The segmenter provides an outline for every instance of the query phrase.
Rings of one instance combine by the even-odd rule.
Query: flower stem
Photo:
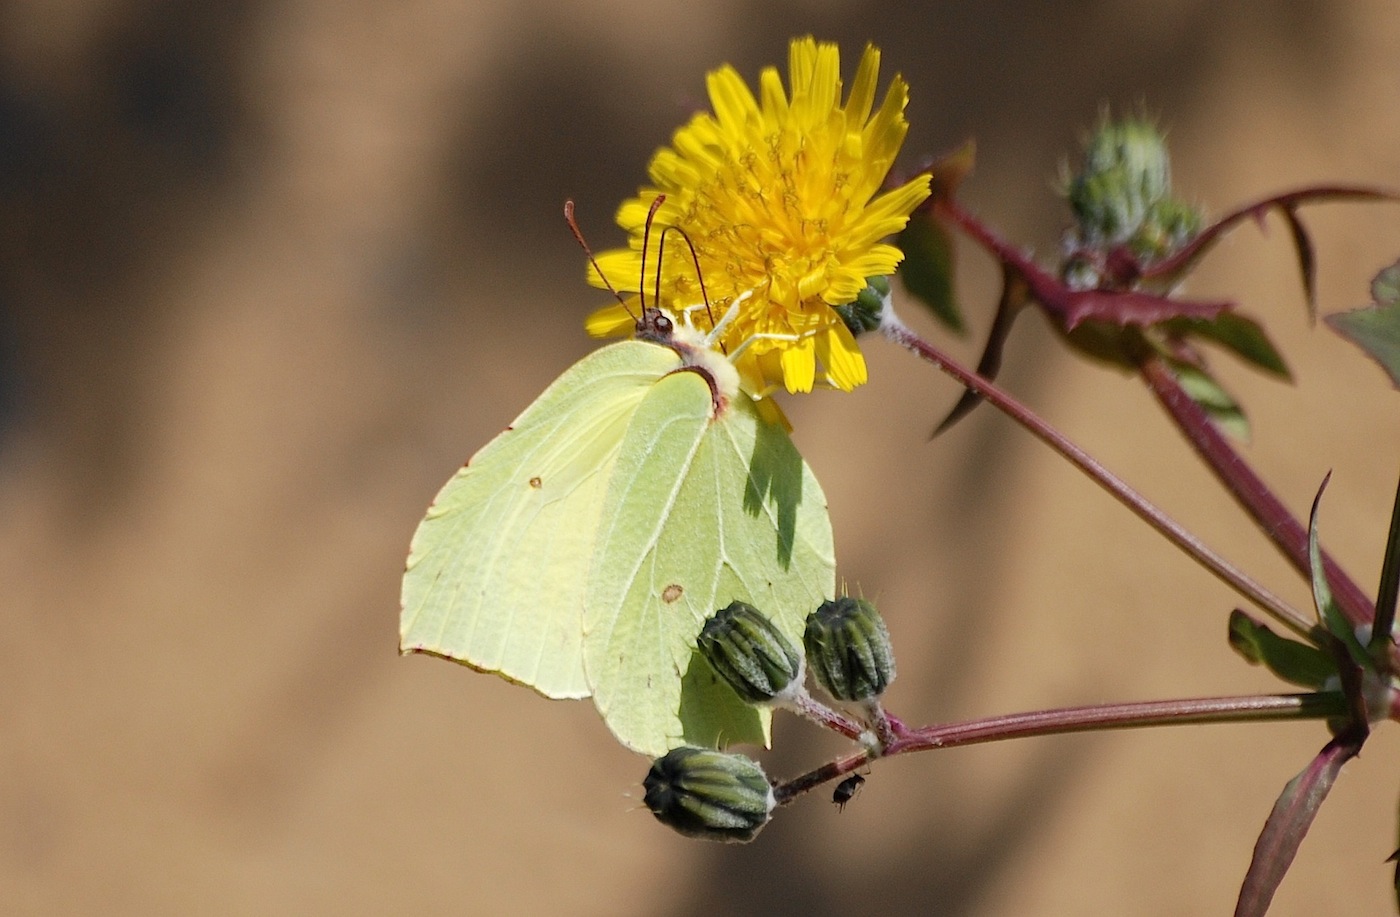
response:
[[[1322,693],[1186,699],[1083,706],[997,716],[958,723],[899,730],[893,743],[884,751],[884,756],[1018,738],[1104,730],[1177,725],[1327,718],[1347,714],[1347,701],[1339,691]],[[775,787],[775,796],[781,805],[825,782],[863,766],[871,759],[866,752],[843,757]]]
[[[1072,463],[1190,557],[1285,626],[1306,638],[1315,625],[1310,620],[1284,600],[1250,577],[1212,549],[1039,417],[994,383],[970,371],[913,332],[887,307],[881,330],[887,337],[943,371],[980,395]]]
[[[841,734],[852,740],[861,741],[867,730],[865,726],[818,701],[803,689],[783,701],[782,705],[792,712],[804,717],[824,727]]]
[[[894,743],[887,755],[927,749],[949,747],[1015,738],[1100,730],[1208,723],[1243,722],[1288,719],[1318,719],[1347,714],[1346,697],[1340,691],[1319,693],[1205,698],[1094,705],[1006,715],[954,724],[927,727],[910,731]]]
[[[1198,405],[1185,393],[1162,360],[1157,357],[1149,357],[1140,364],[1140,372],[1153,394],[1189,442],[1227,490],[1305,579],[1311,580],[1307,530],[1239,455]],[[1374,618],[1374,606],[1357,584],[1324,552],[1324,566],[1333,595],[1354,625],[1370,625]]]

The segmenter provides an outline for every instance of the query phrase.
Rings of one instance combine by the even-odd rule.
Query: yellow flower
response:
[[[872,45],[864,49],[848,99],[842,105],[838,47],[808,37],[791,41],[788,94],[775,67],[761,73],[759,100],[729,64],[707,75],[707,86],[714,113],[699,113],[653,156],[648,171],[653,183],[619,208],[616,222],[630,234],[630,247],[599,255],[600,270],[616,288],[633,293],[629,306],[637,312],[638,293],[674,314],[687,313],[696,327],[709,332],[736,302],[735,312],[717,343],[733,358],[746,392],[761,398],[781,384],[790,392],[809,392],[817,381],[847,391],[867,381],[865,361],[854,338],[832,306],[852,303],[870,276],[890,274],[904,255],[881,240],[903,229],[912,210],[929,195],[929,176],[921,175],[895,190],[876,196],[906,135],[907,84],[896,74],[880,106],[872,115],[880,55]],[[634,321],[620,304],[595,312],[586,323],[591,335],[606,336],[630,332]],[[642,242],[648,210],[659,195],[666,196],[653,222],[646,260],[647,279],[642,277]],[[664,257],[658,258],[662,229],[678,227],[696,248],[694,260],[679,232],[665,232]],[[589,281],[602,285],[592,269]],[[652,301],[658,281],[660,302]]]

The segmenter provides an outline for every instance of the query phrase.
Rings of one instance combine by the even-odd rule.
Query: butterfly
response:
[[[789,638],[800,644],[806,615],[834,591],[834,549],[825,495],[783,426],[766,421],[743,391],[731,361],[713,343],[738,301],[709,333],[644,303],[634,339],[603,347],[571,366],[501,433],[472,457],[442,488],[413,536],[402,588],[400,651],[435,654],[530,687],[548,698],[590,698],[621,744],[655,757],[680,744],[768,743],[770,713],[744,704],[696,651],[696,636],[714,610],[740,599],[764,611]]]

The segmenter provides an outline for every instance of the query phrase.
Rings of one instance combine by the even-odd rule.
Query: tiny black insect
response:
[[[854,797],[861,785],[865,782],[865,778],[859,774],[852,774],[839,783],[833,792],[832,800],[837,806],[839,811],[844,810],[844,806]]]

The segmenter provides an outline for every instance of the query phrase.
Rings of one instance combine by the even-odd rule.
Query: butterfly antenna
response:
[[[711,329],[715,328],[716,322],[703,277],[703,271],[698,260],[698,252],[687,232],[680,227],[672,225],[662,231],[662,239],[663,243],[667,232],[677,232],[685,242],[691,256],[703,301]],[[727,350],[721,341],[720,346],[721,351],[727,355]]]
[[[631,312],[624,299],[613,286],[601,270],[590,248],[584,238],[574,216],[574,201],[566,200],[564,204],[564,214],[566,222],[572,234],[585,253],[591,265],[606,287],[631,316]],[[635,322],[637,316],[632,316]]]
[[[702,270],[699,262],[697,250],[688,234],[681,228],[677,226],[669,227],[679,233],[685,242],[691,255],[702,297],[711,326],[714,327],[715,321],[705,285]]]
[[[647,275],[646,264],[650,233],[656,214],[667,197],[663,194],[658,194],[649,209],[644,225],[643,242],[641,260],[641,274],[639,282],[639,294],[644,314],[646,310],[645,297],[645,288]],[[660,271],[658,268],[654,303],[660,303]],[[658,260],[660,263],[661,250],[664,246],[664,232],[662,232],[658,254]]]

